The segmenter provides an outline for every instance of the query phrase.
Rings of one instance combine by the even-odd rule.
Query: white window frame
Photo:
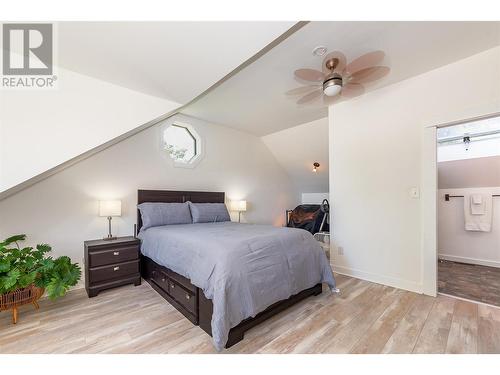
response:
[[[160,151],[164,157],[170,161],[174,167],[185,168],[195,168],[204,156],[204,148],[203,140],[196,129],[192,124],[179,121],[175,120],[173,121],[168,121],[160,127]],[[167,129],[172,126],[182,127],[188,130],[193,137],[196,143],[196,154],[191,160],[187,162],[175,160],[168,153],[165,148],[164,134]]]

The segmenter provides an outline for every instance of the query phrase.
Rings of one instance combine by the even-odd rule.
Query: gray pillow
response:
[[[191,224],[192,222],[190,211],[189,207],[187,203],[162,203],[146,202],[140,204],[137,206],[140,211],[143,225],[141,229],[144,230],[151,227],[175,224]]]
[[[225,203],[196,203],[188,202],[191,211],[191,215],[194,223],[221,222],[230,221],[230,217],[227,209]]]

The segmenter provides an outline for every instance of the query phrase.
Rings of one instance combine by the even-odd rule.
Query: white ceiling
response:
[[[263,142],[265,143],[278,161],[288,174],[297,191],[301,193],[322,193],[329,192],[329,170],[328,129],[328,118],[324,118],[315,121],[290,128],[262,137]],[[314,161],[321,164],[316,173],[312,171]]]
[[[57,45],[56,61],[59,66],[147,94],[175,101],[183,105],[204,91],[239,65],[251,57],[283,33],[293,26],[294,22],[59,22],[56,29]]]
[[[301,85],[293,77],[294,70],[303,67],[320,68],[322,58],[311,55],[314,46],[323,45],[328,47],[329,51],[339,50],[345,53],[349,61],[367,52],[380,49],[386,52],[385,64],[391,66],[391,74],[368,89],[373,89],[400,81],[464,58],[500,44],[500,22],[338,22],[311,22],[260,58],[185,110],[187,114],[250,132],[261,136],[327,116],[326,108],[320,104],[299,106],[283,93]]]

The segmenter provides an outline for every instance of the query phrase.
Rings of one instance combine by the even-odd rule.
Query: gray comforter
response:
[[[142,241],[141,252],[159,264],[163,265],[191,280],[193,284],[202,289],[206,297],[213,301],[212,332],[215,348],[220,351],[227,341],[229,330],[246,318],[254,316],[275,302],[286,299],[302,290],[321,282],[326,282],[333,291],[335,287],[335,280],[329,263],[321,247],[309,232],[299,229],[261,225],[242,224],[230,222],[172,225],[150,228],[140,233],[139,237]]]

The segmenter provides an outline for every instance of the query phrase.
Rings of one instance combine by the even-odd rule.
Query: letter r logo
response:
[[[53,51],[53,35],[52,24],[3,24],[3,75],[52,75]]]

